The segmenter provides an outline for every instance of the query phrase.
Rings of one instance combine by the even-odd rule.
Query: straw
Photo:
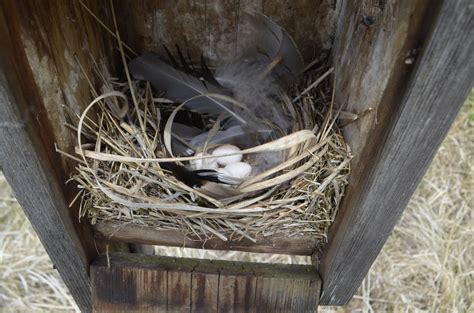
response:
[[[200,187],[186,185],[160,166],[163,162],[173,162],[185,167],[193,160],[213,158],[203,152],[201,156],[174,156],[172,148],[172,128],[175,117],[187,102],[199,97],[224,100],[243,110],[248,110],[245,105],[227,96],[215,94],[201,95],[176,104],[151,90],[150,85],[133,81],[128,71],[124,47],[132,51],[121,39],[112,1],[110,3],[115,30],[112,30],[101,24],[116,40],[125,72],[125,80],[121,82],[110,77],[106,68],[93,63],[93,71],[103,85],[99,94],[90,83],[93,100],[78,118],[76,125],[67,125],[76,131],[78,144],[75,148],[76,156],[60,151],[62,155],[77,161],[76,171],[70,176],[78,185],[79,193],[74,201],[80,201],[81,216],[89,219],[92,224],[106,221],[121,224],[133,223],[165,230],[178,230],[190,239],[228,238],[255,238],[259,235],[321,238],[321,244],[325,241],[328,229],[335,217],[350,173],[349,162],[351,157],[333,113],[334,83],[330,81],[334,68],[307,69],[296,89],[283,96],[283,101],[275,103],[294,117],[293,129],[287,134],[282,129],[280,137],[230,155],[240,154],[249,162],[259,154],[277,152],[284,156],[282,163],[255,174],[240,185],[228,186],[210,183]],[[213,149],[215,145],[208,145],[209,140],[221,125],[220,120],[204,118],[210,132],[203,150]],[[81,2],[87,12],[97,19],[99,18]],[[262,120],[262,125],[270,125],[272,121]],[[87,82],[95,81],[85,75]],[[162,127],[162,117],[167,119]],[[124,103],[118,107],[118,99]]]
[[[138,84],[132,81],[127,84],[119,83],[110,79],[107,83],[108,91],[95,97],[78,118],[77,127],[73,126],[78,136],[78,145],[75,150],[78,157],[61,152],[65,156],[81,161],[72,177],[80,187],[81,213],[93,223],[105,221],[117,223],[135,223],[160,229],[176,229],[192,239],[229,238],[255,238],[259,235],[269,236],[278,235],[319,238],[324,242],[330,225],[335,217],[348,180],[350,155],[327,102],[331,97],[333,85],[329,79],[330,70],[308,71],[301,85],[314,86],[310,89],[304,88],[294,90],[295,95],[305,95],[295,102],[287,102],[281,105],[290,105],[296,119],[293,132],[263,144],[245,149],[237,153],[249,158],[253,155],[274,151],[284,151],[286,158],[282,163],[261,173],[255,174],[239,186],[231,187],[209,184],[202,188],[192,188],[177,180],[172,173],[162,170],[160,164],[164,162],[175,162],[185,165],[194,160],[211,158],[213,156],[173,156],[171,148],[171,127],[174,117],[184,104],[157,103],[158,96],[150,93],[149,85]],[[127,121],[111,111],[117,97],[123,100],[129,109]],[[168,117],[163,129],[157,128],[163,115]],[[220,123],[213,121],[209,128],[217,128]],[[135,99],[129,98],[126,94],[135,95]],[[107,80],[107,72],[100,75]],[[98,117],[93,119],[91,111]]]

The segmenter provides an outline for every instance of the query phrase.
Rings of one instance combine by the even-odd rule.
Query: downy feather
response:
[[[264,14],[253,12],[246,12],[244,17],[249,23],[251,27],[251,38],[249,46],[243,48],[245,56],[252,57],[260,54],[267,58],[267,65],[281,58],[275,67],[274,71],[285,83],[290,82],[296,77],[304,71],[304,61],[292,37],[281,27]]]
[[[253,131],[261,129],[262,120],[271,122],[284,133],[291,127],[293,116],[280,105],[286,86],[296,78],[304,69],[304,61],[291,36],[282,28],[265,15],[254,12],[248,12],[243,16],[251,27],[249,35],[251,39],[241,48],[240,56],[229,62],[224,63],[216,69],[215,76],[219,84],[229,89],[237,100],[245,105],[248,110],[235,109],[238,115],[243,117],[248,123],[248,127]]]

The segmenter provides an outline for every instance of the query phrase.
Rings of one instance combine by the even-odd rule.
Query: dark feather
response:
[[[280,104],[286,89],[304,69],[304,62],[293,40],[287,32],[262,13],[247,13],[243,16],[251,26],[248,42],[237,59],[219,66],[216,70],[215,77],[220,84],[230,90],[235,98],[246,105],[248,111],[236,111],[239,115],[245,118],[247,122],[246,128],[254,133],[262,130],[262,120],[270,121],[285,133],[292,126],[292,117]]]
[[[195,127],[186,125],[180,123],[174,122],[172,128],[172,132],[183,139],[190,141],[197,136],[203,133],[203,131]]]
[[[176,50],[181,63],[181,67],[180,68],[185,72],[196,77],[198,77],[200,76],[198,72],[194,70],[191,63],[187,61],[178,45],[176,45]]]
[[[201,55],[201,65],[202,77],[203,77],[205,81],[211,82],[211,83],[216,85],[220,85],[219,83],[214,76],[214,75],[208,67],[204,57],[205,56]]]
[[[174,68],[165,62],[161,60],[159,56],[153,53],[147,53],[132,60],[129,64],[129,70],[135,79],[146,80],[150,82],[156,90],[165,91],[166,96],[171,100],[177,102],[184,102],[195,96],[204,95],[201,97],[188,101],[185,105],[186,109],[202,114],[206,114],[216,116],[223,113],[227,113],[233,116],[243,124],[247,122],[232,110],[232,105],[228,102],[205,95],[211,93],[229,95],[229,92],[220,86],[208,82],[205,86],[200,79],[184,72]]]
[[[174,155],[188,155],[194,153],[194,149],[191,149],[193,151],[189,151],[190,149],[189,144],[193,147],[190,143],[192,139],[199,135],[203,133],[203,131],[195,127],[186,125],[179,123],[174,122],[172,128],[172,147]],[[186,143],[181,142],[184,140]]]
[[[207,181],[218,183],[224,183],[218,179],[218,172],[213,170],[203,170],[191,171],[186,168],[175,163],[169,162],[165,162],[160,164],[161,168],[170,172],[180,181],[187,185],[191,187],[199,187],[203,185]]]
[[[173,67],[178,68],[179,68],[179,65],[175,58],[171,52],[166,45],[163,44],[163,47],[168,57],[169,61]]]

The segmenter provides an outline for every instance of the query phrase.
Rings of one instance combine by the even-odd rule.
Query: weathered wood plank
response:
[[[336,7],[336,1],[318,0],[302,0],[296,1],[280,0],[276,1],[244,0],[172,1],[118,0],[115,5],[120,21],[127,21],[119,26],[123,40],[138,52],[153,51],[162,51],[162,43],[172,48],[176,43],[183,47],[188,46],[192,58],[196,61],[202,52],[213,63],[219,62],[233,55],[236,50],[236,45],[245,41],[247,24],[241,20],[243,12],[250,9],[267,14],[285,27],[294,38],[308,61],[317,56],[330,50],[335,31],[338,11]]]
[[[60,159],[54,151],[54,132],[47,115],[42,96],[35,81],[35,77],[24,48],[25,44],[18,9],[12,1],[1,1],[0,6],[0,165],[19,202],[54,264],[58,270],[81,310],[87,313],[91,308],[91,299],[88,271],[89,260],[95,252],[91,229],[85,224],[79,225],[76,214],[68,208],[65,196],[66,192],[63,183],[65,176],[60,165]]]
[[[307,280],[294,280],[290,282],[284,279],[280,279],[263,277],[258,277],[256,282],[257,290],[258,291],[255,300],[256,312],[268,313],[281,312],[316,312],[319,299],[319,286]]]
[[[347,303],[359,286],[399,218],[447,132],[474,81],[474,37],[471,32],[474,27],[474,10],[470,0],[454,1],[439,1],[435,4],[430,2],[430,13],[424,22],[429,28],[425,38],[421,41],[418,55],[409,56],[414,63],[413,73],[409,76],[401,76],[406,84],[390,83],[387,87],[381,101],[387,109],[379,113],[380,122],[371,133],[371,144],[364,148],[363,158],[368,161],[355,169],[351,183],[339,215],[331,230],[328,244],[323,254],[320,269],[324,283],[321,304],[328,305],[339,305]],[[390,2],[386,6],[400,5],[401,2],[394,3]],[[399,63],[402,72],[406,71],[404,65]],[[345,2],[347,6],[352,6],[351,2]],[[354,19],[359,19],[356,11]]]
[[[93,307],[95,312],[131,312],[135,311],[139,308],[139,312],[165,312],[167,309],[167,274],[166,270],[160,270],[148,271],[142,268],[137,268],[130,272],[127,268],[117,267],[113,267],[109,268],[105,267],[98,267],[96,270],[91,272],[91,279],[94,283],[94,292],[92,298]]]
[[[130,243],[183,247],[194,248],[201,248],[217,250],[230,250],[251,252],[270,253],[297,255],[312,255],[319,246],[320,242],[314,238],[295,238],[279,237],[257,238],[257,242],[255,243],[245,238],[239,241],[223,241],[219,238],[207,240],[194,240],[188,239],[180,233],[176,231],[161,231],[153,228],[130,224],[126,225],[119,225],[109,222],[103,222],[93,226],[94,230],[99,237],[106,238],[113,241],[118,241]]]
[[[0,167],[12,188],[17,199],[31,223],[40,240],[80,308],[85,312],[90,311],[90,299],[89,280],[87,272],[88,254],[76,232],[60,187],[51,174],[52,170],[38,144],[32,136],[25,120],[18,114],[16,106],[17,101],[9,88],[4,68],[0,65]]]
[[[239,0],[239,18],[237,28],[237,47],[241,47],[245,46],[248,42],[249,38],[249,34],[252,28],[246,21],[242,16],[247,12],[252,11],[259,12],[263,12],[263,8],[264,0]]]
[[[360,160],[366,160],[365,145],[370,144],[374,128],[378,123],[384,127],[382,120],[384,111],[390,107],[382,99],[387,89],[400,83],[407,78],[401,76],[409,74],[414,65],[405,64],[405,60],[410,56],[411,51],[417,48],[425,34],[421,31],[429,3],[423,0],[392,0],[382,1],[365,0],[361,1],[345,1],[340,16],[332,56],[335,67],[336,87],[335,102],[337,106],[342,106],[343,110],[359,114],[372,107],[371,112],[360,119],[344,127],[344,135],[354,155],[352,162],[352,168],[358,168]]]
[[[280,0],[278,1],[263,1],[263,13],[267,15],[284,28],[285,28],[294,39],[307,62],[320,57],[331,49],[336,28],[337,17],[339,13],[336,1],[318,0]]]
[[[257,312],[255,306],[256,285],[257,279],[253,274],[237,276],[234,274],[221,271],[219,279],[219,283],[220,287],[219,292],[219,306],[218,311],[221,312],[237,313],[242,312]]]
[[[139,53],[150,51],[154,51],[164,53],[162,45],[165,45],[172,50],[178,45],[185,50],[187,49],[194,60],[199,60],[201,53],[205,51],[208,44],[208,35],[206,21],[207,1],[202,0],[192,1],[160,1],[138,0],[119,0],[114,2],[119,22],[119,27],[122,39]]]
[[[62,150],[73,153],[76,142],[75,134],[65,126],[65,122],[71,122],[69,118],[71,112],[79,114],[91,100],[90,89],[89,85],[82,73],[78,59],[92,81],[96,81],[92,72],[92,57],[97,63],[109,63],[108,69],[112,71],[115,63],[111,62],[114,52],[114,43],[112,37],[100,31],[92,17],[84,11],[78,1],[56,1],[52,0],[34,1],[16,1],[9,0],[1,2],[8,14],[8,24],[16,26],[14,35],[21,42],[20,50],[24,51],[25,61],[30,68],[33,81],[32,86],[38,90],[37,96],[42,102],[40,107],[35,108],[51,126],[51,132],[43,135],[48,141],[48,147],[55,155],[53,142]],[[88,0],[83,1],[95,11],[100,11],[108,8],[108,2],[100,2]],[[74,162],[60,155],[58,165],[68,172],[74,168]],[[108,15],[101,16],[107,24]]]
[[[212,0],[206,2],[206,39],[207,41],[204,53],[209,59],[222,61],[230,57],[230,51],[235,51],[237,45],[237,41],[239,17],[239,0]]]
[[[168,298],[167,300],[168,304],[167,309],[171,312],[190,312],[191,308],[191,296],[192,276],[192,272],[167,271],[168,279]]]
[[[164,277],[163,272],[167,271],[167,312],[195,312],[313,312],[317,309],[320,287],[320,282],[318,274],[313,266],[297,265],[271,264],[178,258],[117,253],[113,253],[108,256],[100,256],[91,264],[93,298],[95,311],[125,310],[129,312],[163,311],[162,306],[164,299],[156,300],[162,294],[163,282],[158,281]],[[182,279],[170,281],[171,275]],[[188,301],[178,302],[182,297]],[[191,276],[177,276],[184,273]],[[139,284],[147,284],[146,287]]]
[[[316,312],[319,303],[320,287],[319,283],[315,280],[308,280],[306,276],[310,274],[310,270],[304,267],[300,267],[291,273],[279,273],[279,264],[272,268],[264,266],[255,268],[254,273],[257,279],[256,286],[255,307],[257,312],[269,313],[278,312]]]
[[[218,307],[220,290],[219,281],[219,268],[213,268],[210,270],[202,270],[199,264],[193,271],[192,278],[191,299],[192,297],[191,306],[191,312],[202,313],[218,313]]]

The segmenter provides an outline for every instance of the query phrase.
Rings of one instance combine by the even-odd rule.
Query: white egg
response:
[[[211,154],[217,157],[216,159],[217,163],[224,166],[233,163],[240,162],[242,159],[242,155],[222,156],[223,155],[232,154],[240,151],[241,150],[237,147],[233,145],[222,145],[214,150]]]
[[[237,179],[242,179],[247,178],[250,174],[252,170],[252,168],[248,163],[244,162],[237,162],[226,165],[224,169],[223,174]]]
[[[215,158],[211,158],[207,159],[198,159],[190,161],[190,163],[191,167],[195,170],[208,169],[215,169],[219,166],[218,165]],[[196,157],[200,157],[204,155],[203,154],[202,152],[195,155]],[[206,153],[204,156],[208,156],[210,155]]]

